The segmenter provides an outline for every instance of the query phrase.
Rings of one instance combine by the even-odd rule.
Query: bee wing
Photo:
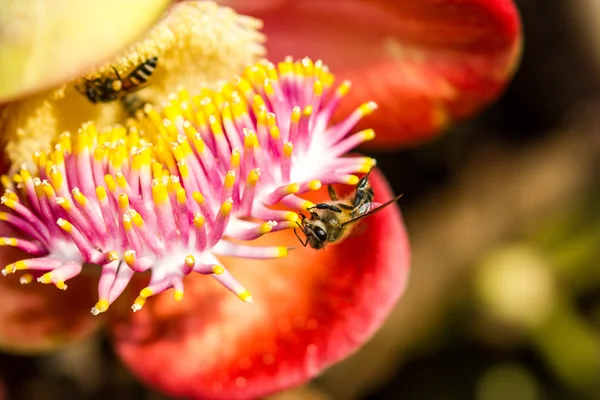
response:
[[[401,194],[392,199],[376,208],[370,211],[356,217],[341,224],[341,227],[348,225],[366,217],[372,215],[385,208],[393,203],[394,203],[404,195]]]

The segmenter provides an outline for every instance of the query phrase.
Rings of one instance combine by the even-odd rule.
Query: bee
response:
[[[294,233],[304,247],[308,245],[314,249],[322,249],[328,244],[338,242],[349,234],[354,223],[385,208],[398,200],[402,194],[372,210],[374,194],[369,182],[370,170],[357,184],[355,192],[346,199],[340,200],[332,185],[328,185],[328,194],[332,201],[317,204],[307,209],[310,214],[310,219],[301,214],[301,222],[297,222],[299,229],[305,234],[305,241],[301,238],[294,228]]]
[[[93,104],[100,102],[111,102],[124,97],[145,87],[149,79],[157,65],[157,57],[152,57],[139,65],[122,80],[117,70],[113,67],[115,77],[101,77],[94,79],[85,79],[81,85],[76,86],[77,91],[88,99]]]

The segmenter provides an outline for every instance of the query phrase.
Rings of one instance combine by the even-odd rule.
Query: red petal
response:
[[[172,395],[206,399],[251,399],[301,383],[321,372],[327,366],[347,356],[361,345],[379,327],[398,298],[403,293],[409,267],[409,250],[407,237],[396,205],[365,220],[348,239],[323,251],[302,248],[290,231],[267,235],[261,244],[274,241],[299,247],[286,258],[273,261],[257,261],[229,259],[222,261],[254,295],[254,305],[244,304],[207,277],[193,276],[186,279],[186,294],[181,304],[172,300],[172,293],[149,301],[142,311],[117,324],[115,331],[117,352],[141,379]],[[378,202],[391,198],[390,190],[380,174],[374,171],[372,181]]]
[[[344,0],[300,1],[264,0],[258,5],[239,7],[264,20],[269,59],[276,61],[289,54],[297,58],[308,56],[314,59],[322,59],[338,77],[354,81],[353,89],[336,114],[336,118],[343,118],[363,101],[374,100],[381,108],[363,122],[362,127],[374,127],[379,134],[371,146],[407,145],[429,139],[454,120],[465,118],[478,111],[501,92],[515,68],[521,50],[521,30],[518,13],[511,0]],[[238,1],[227,1],[235,7]]]
[[[36,353],[50,350],[88,335],[98,326],[102,319],[92,316],[89,311],[97,299],[97,293],[94,281],[82,276],[69,281],[67,291],[62,291],[53,286],[41,284],[34,282],[27,285],[20,285],[18,273],[7,277],[0,276],[0,348],[13,352],[24,353]],[[2,269],[6,264],[28,257],[24,253],[5,248],[0,248],[0,262]],[[5,236],[9,230],[2,224],[0,228],[0,236]]]

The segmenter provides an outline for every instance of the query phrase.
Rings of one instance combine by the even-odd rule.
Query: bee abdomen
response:
[[[149,79],[157,65],[157,56],[149,59],[140,65],[133,71],[128,75],[127,80],[131,81],[135,86],[145,83]]]

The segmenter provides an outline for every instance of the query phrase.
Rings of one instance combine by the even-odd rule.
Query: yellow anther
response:
[[[52,185],[47,182],[42,182],[41,187],[42,190],[44,194],[47,198],[51,198],[55,196],[55,192],[53,187],[52,186]],[[9,208],[11,206],[7,204],[6,204]]]
[[[186,265],[190,267],[194,267],[195,265],[195,258],[193,255],[189,255],[187,256],[186,256],[184,261]]]
[[[178,145],[177,145],[173,147],[172,152],[174,156],[177,161],[180,161],[185,158],[185,156],[182,147]]]
[[[260,107],[262,108],[259,108],[257,116],[257,124],[260,126],[266,126],[267,124],[267,112],[265,108],[264,107]]]
[[[20,174],[24,181],[28,181],[32,179],[32,176],[28,169],[21,169]],[[3,183],[4,185],[4,182]]]
[[[265,223],[264,223],[260,226],[260,230],[261,234],[265,234],[271,232],[273,228],[273,224],[268,222]]]
[[[300,107],[296,106],[292,108],[291,123],[298,124],[301,116],[301,111]]]
[[[47,161],[47,154],[44,152],[35,152],[33,155],[33,160],[34,164],[36,164],[40,170],[45,169]]]
[[[218,265],[214,265],[212,269],[214,274],[217,275],[222,275],[225,271],[225,270],[222,266]]]
[[[306,57],[301,60],[301,63],[303,68],[303,72],[305,76],[312,76],[314,73],[314,65],[311,59],[307,57]]]
[[[284,215],[284,219],[288,221],[294,222],[298,220],[299,218],[298,214],[294,212],[286,212]]]
[[[0,181],[4,189],[8,189],[13,186],[12,185],[10,178],[6,175],[2,175],[0,178]],[[20,172],[23,173],[23,172],[24,171]]]
[[[151,297],[154,293],[153,292],[150,288],[145,288],[140,291],[140,297],[145,298]]]
[[[307,117],[311,116],[313,111],[313,107],[309,105],[304,108],[303,113],[304,116]]]
[[[59,218],[56,223],[57,223],[58,226],[65,231],[65,232],[70,233],[73,231],[73,227],[71,223],[61,218]]]
[[[87,199],[79,189],[76,188],[72,190],[72,195],[76,202],[82,206],[85,206],[88,200]]]
[[[365,140],[371,140],[375,138],[375,133],[373,129],[366,129],[360,132],[360,133],[364,141]]]
[[[59,280],[55,282],[55,285],[58,289],[62,290],[66,290],[67,288],[67,286],[64,281]]]
[[[227,102],[223,102],[220,108],[221,116],[223,120],[231,121],[233,119],[232,114],[232,110],[230,104]]]
[[[152,168],[153,178],[158,179],[156,178],[160,178],[163,174],[163,165],[157,162],[153,162],[152,164]]]
[[[144,298],[140,296],[139,298],[138,296],[134,302],[134,304],[131,308],[135,311],[142,309],[146,302],[146,298]]]
[[[119,256],[117,252],[113,250],[109,251],[105,254],[105,256],[107,261],[111,262],[119,260]]]
[[[250,293],[246,290],[245,290],[238,293],[237,294],[238,297],[243,301],[248,303],[252,303],[252,297]]]
[[[348,80],[344,80],[337,89],[336,91],[339,97],[340,96],[345,96],[349,91],[351,87],[351,82]]]
[[[13,182],[17,184],[19,184],[23,183],[23,179],[21,175],[19,174],[14,174],[13,177]],[[6,188],[6,189],[10,188],[10,186]]]
[[[115,175],[118,186],[122,188],[126,188],[128,185],[127,181],[125,177],[121,172],[117,172]]]
[[[52,184],[55,188],[59,189],[61,188],[64,181],[63,177],[61,173],[58,168],[54,165],[50,168],[50,172],[49,177]]]
[[[102,186],[97,186],[95,192],[96,190],[96,194],[98,201],[102,202],[106,200],[107,198],[107,194],[105,188]]]
[[[56,200],[56,203],[60,206],[68,213],[70,212],[72,208],[71,205],[70,201],[62,197],[58,197]]]
[[[316,80],[313,84],[313,94],[316,96],[321,96],[323,92],[323,84],[320,80]]]
[[[178,302],[182,300],[184,296],[184,293],[185,292],[176,290],[174,293],[174,297],[175,301],[179,301]]]
[[[152,190],[153,200],[156,204],[162,204],[168,201],[169,200],[168,195],[168,193],[165,185],[161,184],[156,184],[152,186]]]
[[[19,260],[13,264],[16,271],[17,270],[24,270],[28,269],[28,266],[26,261],[24,260]]]
[[[318,190],[322,187],[322,183],[318,180],[313,180],[308,183],[308,185],[309,189],[313,191]]]
[[[65,164],[64,163],[64,154],[60,148],[60,145],[57,145],[57,150],[53,151],[51,154],[51,158],[53,162],[57,165]]]
[[[240,166],[241,160],[241,152],[237,149],[233,149],[231,154],[230,161],[230,168],[235,169],[236,169]]]
[[[118,196],[118,203],[119,209],[124,210],[130,209],[129,208],[129,197],[125,194],[123,193]]]
[[[132,224],[131,217],[127,214],[126,213],[122,215],[123,226],[126,231],[131,231],[133,226]]]
[[[108,174],[107,173],[104,177],[104,180],[107,187],[110,192],[115,192],[117,188],[117,186],[115,180],[112,175]]]
[[[263,88],[266,95],[270,97],[274,96],[274,90],[272,85],[270,81],[268,79],[264,81]]]
[[[350,185],[355,185],[359,182],[359,178],[357,176],[353,175],[349,175],[346,179],[346,183]]]
[[[288,248],[284,246],[280,246],[278,247],[277,248],[277,252],[276,256],[280,258],[286,257],[288,254]]]
[[[245,95],[250,92],[252,91],[252,87],[250,83],[245,79],[244,78],[240,78],[237,83],[237,87],[240,91],[242,93]]]
[[[199,215],[195,215],[193,221],[195,227],[198,228],[202,228],[205,222],[205,218],[203,216]]]
[[[184,204],[186,203],[187,199],[186,192],[184,191],[186,190],[181,187],[178,187],[176,191],[176,198],[178,203],[183,205]]]
[[[7,275],[16,272],[16,267],[14,263],[13,264],[9,264],[5,266],[6,267],[2,270],[2,274],[6,276]]]
[[[133,267],[133,266],[135,263],[136,258],[136,254],[135,251],[131,250],[126,250],[123,256],[123,258],[124,260],[129,267]]]
[[[0,238],[0,246],[15,246],[16,244],[16,239],[14,238],[8,238],[2,237],[4,238]]]
[[[248,176],[247,181],[248,184],[253,186],[256,185],[259,180],[260,176],[260,171],[257,167],[250,172]]]
[[[283,147],[283,153],[285,157],[291,157],[293,153],[293,149],[294,147],[292,142],[286,142]]]
[[[178,162],[178,167],[177,165],[180,174],[183,179],[187,179],[190,175],[189,167],[185,161],[186,160],[182,160]]]
[[[255,145],[257,142],[256,138],[256,134],[252,131],[247,129],[244,129],[244,147],[247,149],[253,149]]]
[[[193,141],[194,147],[198,153],[198,154],[202,154],[206,147],[204,142],[199,135],[196,135]]]
[[[224,186],[227,188],[230,188],[234,186],[236,176],[235,175],[235,171],[228,171],[225,178],[224,182]]]
[[[377,105],[374,101],[370,101],[359,106],[359,111],[362,116],[366,116],[370,115],[373,111],[377,109]]]
[[[213,135],[218,136],[223,135],[223,131],[220,120],[218,119],[213,115],[209,115],[209,124]]]
[[[19,280],[22,285],[28,284],[32,282],[34,278],[32,274],[28,273],[26,273],[22,275]]]
[[[294,183],[286,186],[284,190],[287,194],[292,194],[296,193],[300,190],[300,186],[298,183]]]
[[[310,201],[306,201],[302,203],[301,208],[302,209],[307,210],[307,209],[315,206],[316,205],[312,202]]]
[[[221,206],[220,211],[223,215],[227,216],[231,211],[233,206],[233,202],[232,199],[226,199]]]
[[[108,310],[109,304],[107,300],[103,299],[101,299],[96,303],[95,308],[101,313],[105,312]]]
[[[203,195],[200,192],[196,191],[192,193],[192,197],[199,205],[203,205],[205,203],[205,199]]]
[[[38,282],[45,284],[49,284],[52,283],[52,279],[51,272],[44,274],[40,277],[38,278]]]
[[[9,190],[6,190],[4,194],[7,198],[15,202],[15,203],[19,202],[19,198],[16,193],[13,192]]]
[[[270,127],[270,133],[271,137],[275,140],[279,140],[281,136],[279,127],[275,126],[274,125],[271,129]]]

